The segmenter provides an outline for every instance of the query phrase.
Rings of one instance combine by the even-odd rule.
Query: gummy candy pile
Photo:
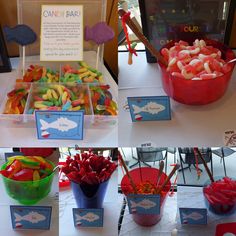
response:
[[[24,76],[23,77],[23,82],[45,82],[49,83],[58,82],[59,80],[59,72],[51,70],[51,69],[42,66],[36,65],[30,65],[30,66],[27,70]],[[22,82],[21,80],[17,80],[17,82]]]
[[[60,82],[66,83],[68,82],[87,83],[95,83],[102,84],[104,83],[103,76],[101,72],[91,67],[83,61],[79,61],[81,62],[78,62],[79,66],[78,68],[73,68],[72,66],[68,65],[63,66],[62,69],[63,75],[60,79]]]
[[[7,94],[7,99],[8,97],[3,113],[6,114],[22,114],[24,111],[29,90],[30,86],[26,84],[16,84],[14,89]]]
[[[30,106],[30,108],[27,113],[32,114],[36,110],[50,110],[61,111],[59,110],[66,111],[75,111],[84,110],[86,114],[90,113],[89,97],[88,92],[85,86],[77,86],[73,85],[69,86],[69,85],[66,86],[58,84],[47,84],[35,88],[32,92],[32,100]]]
[[[231,65],[226,63],[222,58],[222,54],[220,50],[211,46],[207,46],[205,41],[196,39],[193,43],[193,45],[189,45],[188,42],[182,41],[176,42],[174,46],[169,49],[165,48],[161,49],[161,53],[167,62],[168,61],[167,71],[171,73],[172,76],[183,79],[200,80],[213,79],[217,77],[222,76],[227,73],[232,69]]]
[[[46,177],[52,174],[53,170],[53,165],[51,164],[43,158],[39,156],[14,156],[7,159],[9,160],[5,169],[0,171],[0,175],[1,173],[4,177],[17,181],[37,181]]]

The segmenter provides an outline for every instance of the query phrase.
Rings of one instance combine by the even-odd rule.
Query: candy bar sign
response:
[[[83,5],[42,5],[41,16],[41,30],[40,53],[40,61],[78,61],[83,60]]]
[[[84,116],[84,112],[82,111],[73,112],[59,111],[37,111],[35,112],[37,131],[38,139],[52,139],[75,140],[82,140],[83,138]]]

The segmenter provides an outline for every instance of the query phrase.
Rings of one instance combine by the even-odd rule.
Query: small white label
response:
[[[223,143],[224,141],[224,146],[235,147],[236,145],[236,130],[227,130],[229,131],[225,131],[224,134]]]
[[[83,5],[42,5],[41,18],[41,29],[40,52],[40,61],[76,61],[83,60]]]
[[[149,141],[151,142],[142,143],[140,146],[140,147],[144,148],[147,147],[145,148],[150,147],[155,147],[158,146],[153,143],[153,142]]]

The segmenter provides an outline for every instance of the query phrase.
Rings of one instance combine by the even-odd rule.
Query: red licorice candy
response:
[[[216,181],[209,185],[205,187],[204,188],[204,193],[209,203],[215,205],[215,204],[228,205],[232,205],[236,203],[236,180],[226,177],[223,178],[223,179]]]
[[[77,154],[73,157],[68,156],[65,164],[62,168],[62,172],[68,177],[68,179],[74,182],[81,184],[91,184],[89,185],[97,184],[101,183],[109,179],[110,177],[117,167],[117,164],[111,161],[111,158],[97,155],[91,152],[87,153]]]

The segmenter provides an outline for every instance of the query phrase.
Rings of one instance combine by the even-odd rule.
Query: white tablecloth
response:
[[[190,106],[181,104],[170,99],[171,103],[172,117],[171,121],[162,121],[140,122],[132,123],[129,112],[122,109],[127,102],[127,97],[140,96],[159,96],[166,95],[162,87],[160,72],[156,64],[147,64],[145,52],[138,52],[138,57],[133,58],[133,65],[127,65],[127,53],[121,51],[119,54],[119,136],[119,146],[140,146],[141,143],[151,142],[157,146],[177,146],[181,147],[198,145],[199,146],[223,146],[223,135],[225,131],[236,128],[235,120],[236,114],[235,104],[236,98],[236,69],[235,69],[227,91],[221,99],[211,104],[202,106]]]
[[[178,224],[177,226],[179,235],[184,236],[211,236],[215,235],[215,229],[217,224],[224,223],[235,222],[236,220],[236,211],[234,214],[227,216],[223,216],[214,214],[209,211],[208,212],[208,224],[203,226],[197,225],[196,226],[190,225],[181,225],[178,217]],[[206,208],[202,191],[202,187],[184,187],[180,186],[182,187],[178,187],[178,208],[180,207],[201,208]]]
[[[120,236],[167,236],[171,235],[172,230],[176,228],[176,222],[177,200],[177,194],[175,193],[173,197],[168,197],[166,201],[166,206],[165,204],[163,215],[161,219],[155,226],[149,227],[143,227],[137,224],[133,221],[132,216],[128,211],[128,206],[126,206],[124,216],[120,233]]]
[[[65,189],[60,191],[60,208],[59,213],[60,221],[60,236],[98,236],[96,235],[105,236],[117,236],[117,228],[120,211],[121,207],[121,203],[118,199],[117,184],[117,170],[112,176],[109,182],[108,189],[104,201],[104,224],[103,228],[75,228],[74,225],[72,212],[72,208],[76,208],[75,200],[72,192],[70,188]]]

